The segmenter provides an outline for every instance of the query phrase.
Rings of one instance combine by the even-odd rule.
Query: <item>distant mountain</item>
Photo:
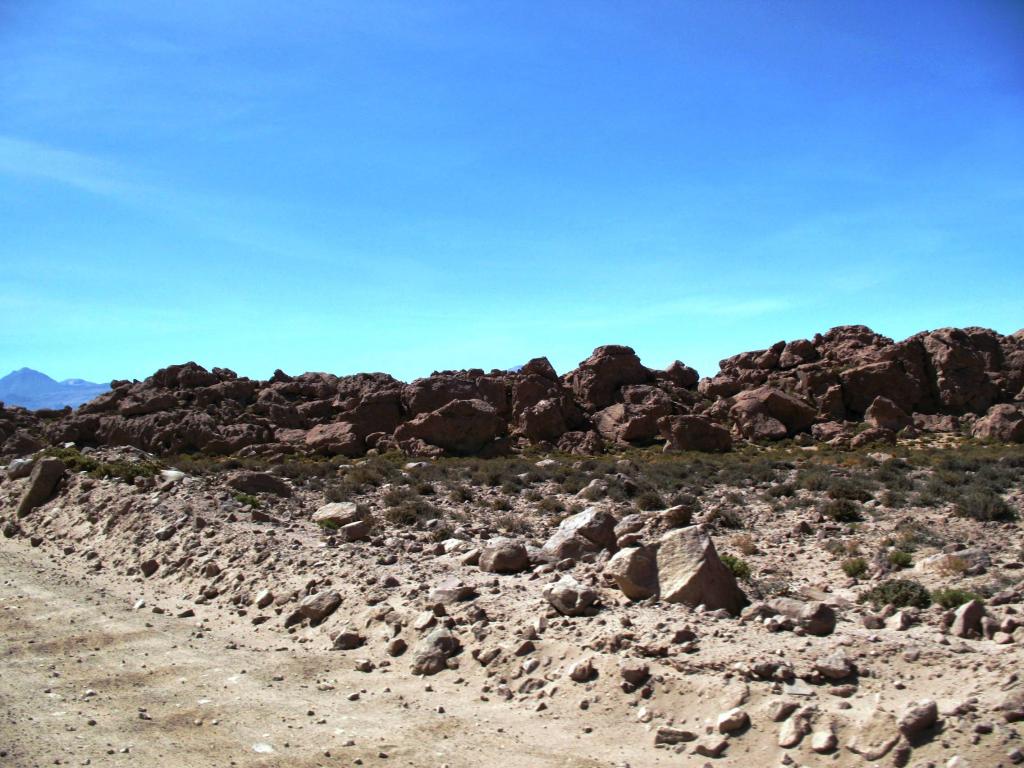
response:
[[[68,405],[74,408],[109,390],[109,384],[99,384],[78,379],[69,379],[59,382],[40,372],[27,368],[21,368],[0,379],[0,402],[9,405],[16,405],[35,410],[46,408],[58,409]]]

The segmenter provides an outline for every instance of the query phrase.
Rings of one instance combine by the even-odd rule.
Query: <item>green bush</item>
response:
[[[98,479],[115,478],[130,484],[140,477],[153,477],[161,471],[162,466],[156,462],[147,460],[133,461],[119,459],[111,461],[100,461],[88,455],[81,453],[77,448],[53,448],[46,449],[45,454],[60,459],[71,472],[86,472],[91,477]]]
[[[860,521],[862,519],[858,504],[850,499],[842,498],[831,500],[822,505],[819,509],[821,514],[837,522],[848,523]]]
[[[744,580],[750,579],[751,571],[750,566],[740,558],[730,554],[723,554],[719,557],[722,561],[730,570],[737,579]]]
[[[432,504],[420,497],[414,497],[406,499],[395,505],[388,508],[383,515],[386,520],[394,524],[411,526],[440,516],[440,510]]]
[[[866,560],[862,557],[852,557],[843,561],[841,565],[842,569],[847,576],[851,578],[859,578],[867,572],[868,565]]]
[[[901,569],[909,567],[912,562],[912,557],[910,553],[899,550],[891,550],[888,555],[888,560],[891,565]]]
[[[878,584],[860,596],[860,602],[870,602],[876,610],[890,603],[898,608],[907,607],[927,608],[931,603],[931,598],[927,589],[917,581],[903,579],[891,579]]]
[[[939,605],[946,609],[954,609],[972,600],[982,600],[981,596],[971,591],[959,588],[939,588],[931,592],[932,600]]]
[[[237,492],[232,495],[234,499],[239,502],[250,507],[257,508],[261,507],[263,505],[257,496],[241,492]]]
[[[637,496],[634,502],[638,510],[647,511],[664,509],[666,505],[660,494],[652,490],[648,490],[643,492]]]
[[[984,491],[971,491],[960,497],[955,506],[957,514],[961,516],[984,522],[1001,522],[1014,520],[1016,515],[1014,511],[1001,496],[995,493]]]

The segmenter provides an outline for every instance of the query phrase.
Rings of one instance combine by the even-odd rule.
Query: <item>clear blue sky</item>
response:
[[[144,377],[160,366],[191,359],[264,378],[273,372],[385,370],[405,379],[452,367],[508,367],[545,353],[562,373],[603,343],[630,343],[652,367],[679,358],[712,375],[720,357],[848,323],[864,323],[895,338],[946,325],[985,325],[1009,334],[1024,324],[1024,3],[1014,0],[583,2],[157,2],[150,0],[0,0],[0,372],[26,365],[60,378]]]

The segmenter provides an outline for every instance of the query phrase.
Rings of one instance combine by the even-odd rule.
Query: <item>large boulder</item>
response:
[[[981,439],[1012,443],[1024,443],[1024,414],[1018,407],[1008,404],[999,404],[991,407],[986,415],[976,421],[972,429],[972,435]]]
[[[599,433],[595,431],[568,431],[557,440],[557,449],[564,453],[579,455],[596,455],[602,453],[604,449],[604,444]]]
[[[283,479],[269,473],[252,471],[240,471],[229,477],[226,484],[231,488],[237,491],[248,494],[268,493],[284,497],[291,497],[291,487]]]
[[[557,399],[547,398],[539,401],[533,405],[523,408],[518,419],[518,428],[520,433],[529,440],[533,442],[558,440],[567,430],[566,420],[560,403]]]
[[[299,623],[304,619],[309,620],[311,624],[318,624],[335,612],[342,602],[342,596],[335,590],[326,590],[321,592],[309,595],[302,599],[291,614],[285,620],[286,627]]]
[[[609,560],[603,572],[605,577],[613,581],[628,599],[635,600],[644,600],[658,593],[658,573],[656,553],[646,547],[629,547],[619,551]]]
[[[934,382],[940,405],[943,410],[959,413],[966,411],[981,412],[988,408],[999,395],[999,390],[990,377],[987,369],[989,364],[999,362],[987,357],[979,346],[992,346],[993,341],[998,356],[998,342],[994,339],[985,339],[983,334],[974,334],[979,344],[964,330],[955,328],[944,328],[925,334],[921,340],[929,358],[930,366],[934,372]]]
[[[710,537],[702,526],[695,525],[670,531],[659,540],[657,562],[659,589],[662,599],[671,603],[682,603],[691,607],[702,605],[711,610],[724,609],[737,616],[748,601],[739,587],[731,570],[721,561]]]
[[[479,566],[482,571],[493,573],[506,574],[517,573],[527,569],[530,563],[528,553],[525,546],[521,542],[505,537],[500,537],[488,541],[483,547],[480,553]]]
[[[680,361],[676,360],[665,369],[665,374],[668,379],[678,386],[687,389],[692,389],[696,387],[699,381],[699,376],[697,371],[693,368],[684,364]]]
[[[902,429],[913,424],[913,419],[889,398],[882,396],[877,396],[865,412],[865,422],[870,426],[894,432],[898,432]]]
[[[786,597],[777,597],[767,602],[767,608],[775,614],[785,616],[810,634],[821,636],[829,635],[834,631],[836,624],[836,616],[834,610],[825,603],[816,601],[806,602]]]
[[[313,514],[312,521],[321,526],[331,529],[339,529],[355,522],[365,521],[368,517],[368,511],[363,505],[352,502],[332,502],[319,507]]]
[[[663,437],[667,440],[666,449],[681,451],[726,452],[732,449],[732,437],[728,430],[705,416],[697,415],[666,416],[659,420],[659,428]]]
[[[886,360],[882,361],[867,363],[842,370],[839,375],[843,391],[844,403],[847,409],[856,414],[864,414],[877,396],[885,396],[904,412],[911,413],[924,397],[922,382],[910,374],[905,366],[898,360]]]
[[[618,521],[607,511],[599,507],[589,507],[583,511],[567,518],[561,522],[558,528],[543,546],[542,553],[552,560],[560,560],[566,558],[577,558],[586,553],[599,551],[603,549],[615,550],[616,544],[615,527]]]
[[[625,385],[646,383],[653,378],[652,372],[643,365],[632,348],[618,345],[608,345],[597,348],[588,359],[580,363],[578,368],[566,375],[566,380],[576,397],[587,411],[592,412],[602,409],[614,403],[619,389]]]
[[[361,456],[365,451],[365,446],[354,425],[350,422],[345,421],[316,425],[307,432],[304,441],[307,447],[316,452],[331,456],[338,455],[350,457]]]
[[[777,440],[803,432],[808,431],[815,421],[816,412],[814,408],[790,394],[771,387],[761,387],[743,392],[736,396],[730,414],[735,421],[740,432],[745,438],[756,440]]]
[[[454,400],[429,413],[422,413],[396,429],[394,436],[399,445],[408,440],[420,440],[454,454],[470,454],[478,452],[504,433],[506,424],[493,406],[479,399]]]
[[[29,514],[32,510],[48,501],[54,494],[65,470],[65,464],[57,458],[45,457],[37,460],[29,476],[27,486],[20,500],[16,510],[17,517],[23,517]]]
[[[412,674],[430,676],[438,673],[446,668],[448,660],[461,651],[461,644],[457,636],[446,628],[441,627],[433,630],[420,641],[414,650],[412,665]]]

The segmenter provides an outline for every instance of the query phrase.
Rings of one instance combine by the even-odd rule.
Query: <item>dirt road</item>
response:
[[[138,597],[116,581],[110,586],[47,548],[32,550],[25,542],[0,540],[0,765],[174,766],[179,767],[389,765],[430,766],[607,766],[668,764],[669,755],[652,754],[649,743],[624,743],[619,728],[600,728],[600,714],[589,714],[590,733],[556,715],[515,709],[504,703],[483,701],[453,674],[427,681],[379,669],[368,675],[352,669],[352,658],[321,651],[274,648],[272,636],[259,645],[250,637],[201,623],[201,616],[185,620],[132,605]]]

